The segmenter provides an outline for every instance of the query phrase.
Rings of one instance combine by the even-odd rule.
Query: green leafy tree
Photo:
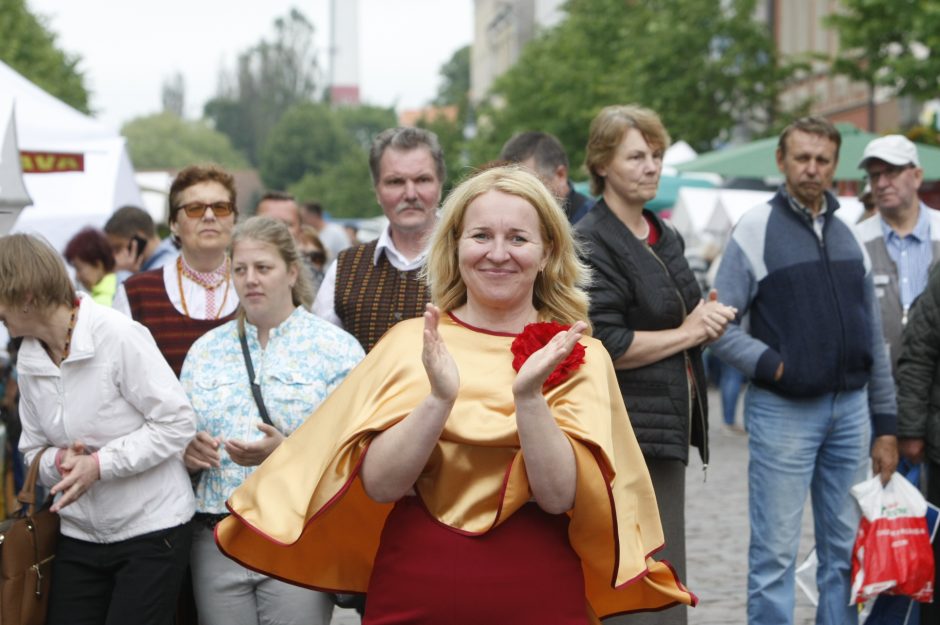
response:
[[[222,74],[217,96],[205,104],[204,115],[213,121],[216,128],[230,137],[234,146],[243,151],[253,164],[260,164],[263,150],[269,134],[285,112],[297,103],[314,101],[320,74],[314,42],[314,27],[300,11],[292,9],[288,16],[275,20],[273,41],[263,40],[239,55],[234,75]]]
[[[381,215],[381,209],[377,203],[370,175],[366,153],[357,147],[338,162],[329,165],[319,174],[309,173],[288,189],[294,196],[304,201],[317,200],[333,217],[346,218],[363,218]]]
[[[924,100],[937,97],[940,92],[940,4],[934,1],[916,0],[841,0],[839,10],[826,18],[826,23],[838,33],[841,51],[831,64],[834,71],[866,83],[872,89],[876,86],[894,87],[902,95],[910,95]]]
[[[163,112],[170,113],[175,115],[180,118],[184,118],[185,102],[185,82],[181,73],[177,71],[174,75],[164,80],[161,90],[161,97]]]
[[[388,108],[366,105],[358,106],[345,106],[334,109],[339,122],[351,136],[355,143],[368,152],[374,137],[385,129],[397,126],[397,116],[393,108]]]
[[[523,130],[542,130],[556,135],[566,147],[574,175],[583,159],[589,123],[603,105],[634,102],[658,111],[673,139],[683,139],[701,151],[729,138],[732,130],[741,125],[759,134],[772,125],[778,115],[777,96],[789,69],[779,63],[767,26],[753,19],[755,0],[570,0],[565,6],[568,15],[560,24],[536,37],[525,48],[518,62],[494,83],[489,101],[480,112],[479,132],[471,147],[471,160],[478,162],[494,158],[507,138]]]
[[[24,0],[0,0],[0,60],[49,93],[82,112],[89,113],[89,95],[83,74],[79,68],[81,57],[64,52],[57,47],[56,37],[41,20],[30,12]]]
[[[468,163],[466,143],[464,131],[471,113],[471,107],[469,99],[470,81],[470,67],[471,49],[469,45],[456,50],[450,58],[439,69],[440,81],[437,94],[432,104],[438,107],[456,107],[457,113],[455,119],[439,116],[432,119],[420,118],[416,125],[432,131],[437,135],[443,151],[447,170],[447,179],[444,186],[445,195],[465,176]]]
[[[273,189],[286,189],[308,174],[317,175],[322,174],[329,164],[339,162],[357,147],[353,137],[340,122],[337,116],[326,104],[301,103],[288,110],[272,129],[265,145],[261,160],[261,177],[267,187]]]
[[[441,67],[439,73],[441,80],[434,103],[439,106],[456,105],[465,113],[469,103],[471,46],[467,45],[457,50]]]
[[[127,140],[128,149],[134,165],[139,169],[179,169],[194,163],[212,162],[231,169],[247,168],[247,160],[231,144],[228,137],[212,129],[203,121],[186,121],[171,113],[165,112],[132,120],[123,126],[122,133]]]

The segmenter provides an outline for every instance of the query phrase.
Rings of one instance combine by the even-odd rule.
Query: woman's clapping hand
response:
[[[567,331],[559,332],[543,347],[530,355],[520,369],[513,385],[513,395],[540,394],[544,383],[558,365],[570,354],[588,326],[584,321],[577,321]]]
[[[459,389],[459,373],[456,365],[443,340],[438,331],[438,326],[441,314],[440,308],[428,303],[424,316],[424,322],[422,362],[427,373],[431,386],[432,395],[438,399],[451,402],[455,400]]]

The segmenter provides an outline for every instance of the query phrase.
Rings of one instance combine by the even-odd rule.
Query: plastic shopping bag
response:
[[[895,473],[884,488],[878,476],[852,487],[851,493],[858,501],[863,515],[853,550],[852,565],[852,592],[851,603],[862,603],[881,593],[910,596],[921,602],[932,602],[933,592],[934,562],[926,518],[927,504],[921,493],[907,480]]]

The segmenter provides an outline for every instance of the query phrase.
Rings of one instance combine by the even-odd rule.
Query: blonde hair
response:
[[[658,115],[651,109],[632,104],[607,106],[600,111],[591,122],[585,158],[585,166],[591,176],[591,194],[601,195],[605,188],[605,177],[598,174],[598,169],[609,165],[626,132],[631,128],[637,129],[654,151],[664,152],[670,146],[670,138]]]
[[[252,240],[271,245],[275,248],[289,269],[294,266],[297,270],[297,278],[292,289],[292,299],[294,306],[303,306],[307,311],[311,309],[315,295],[311,279],[308,270],[301,260],[300,254],[286,224],[273,218],[261,216],[254,216],[239,224],[234,228],[230,256],[234,254],[235,245],[240,241]]]
[[[423,271],[430,288],[432,301],[444,311],[452,310],[467,301],[467,290],[459,271],[458,260],[458,245],[463,229],[464,216],[470,203],[488,191],[497,191],[524,199],[535,209],[539,219],[541,236],[548,250],[545,267],[536,277],[533,295],[533,304],[542,319],[569,324],[579,320],[588,321],[588,297],[585,289],[590,281],[589,269],[579,258],[579,249],[566,216],[551,193],[536,176],[517,164],[486,169],[465,180],[451,192],[443,204],[441,217],[432,235],[427,263]]]
[[[0,303],[7,305],[23,305],[30,303],[42,312],[47,311],[60,305],[71,306],[76,296],[75,291],[62,258],[44,238],[28,234],[14,234],[0,237]]]

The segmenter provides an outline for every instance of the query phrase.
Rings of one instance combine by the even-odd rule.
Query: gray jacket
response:
[[[901,302],[898,269],[888,252],[882,228],[883,219],[877,215],[862,222],[856,226],[858,232],[872,263],[872,272],[876,295],[880,304],[883,333],[889,353],[893,373],[896,381],[898,372],[897,367],[901,349],[901,339],[904,326],[904,313]],[[921,210],[928,211],[933,259],[930,264],[931,269],[940,259],[940,212],[921,204]]]

